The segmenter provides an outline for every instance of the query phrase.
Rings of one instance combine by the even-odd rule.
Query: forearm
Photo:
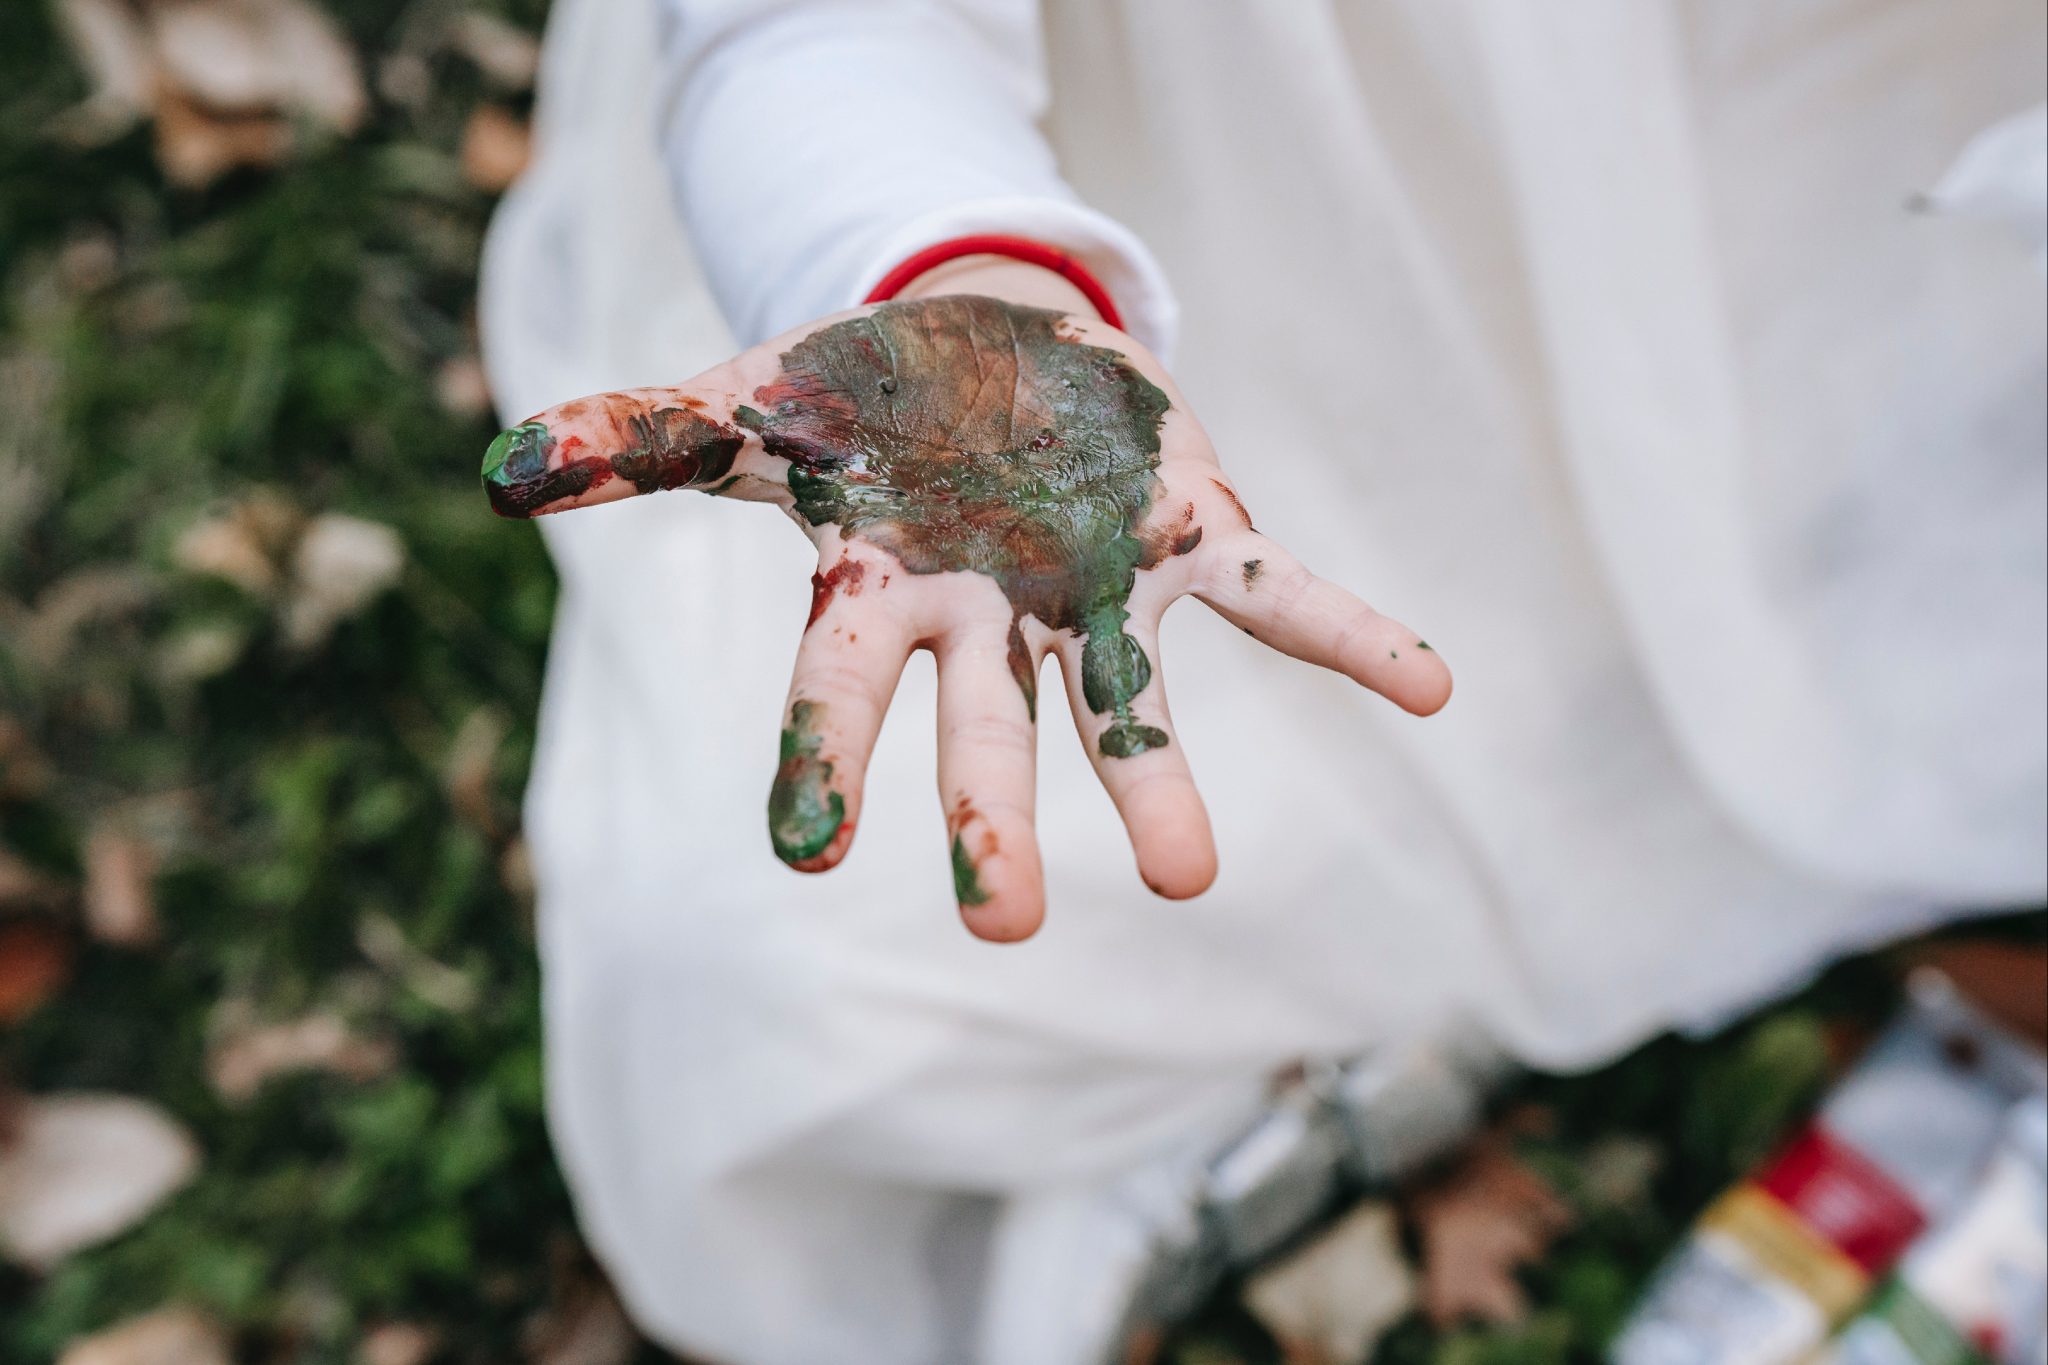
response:
[[[1155,264],[1131,233],[1082,204],[1062,179],[1035,122],[1044,102],[1033,4],[1020,0],[772,6],[704,0],[663,0],[674,21],[668,50],[675,86],[663,109],[662,139],[676,198],[710,282],[737,336],[750,342],[856,303],[886,270],[916,250],[951,237],[988,231],[1030,237],[1066,251],[1104,282],[1136,334],[1157,347],[1171,334],[1172,302]]]

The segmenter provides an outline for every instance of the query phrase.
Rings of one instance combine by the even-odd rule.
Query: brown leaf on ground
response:
[[[390,916],[368,911],[358,920],[356,940],[359,948],[372,963],[399,980],[408,989],[434,1006],[452,1013],[464,1013],[477,1004],[478,984],[461,970],[445,965],[413,946],[403,930]]]
[[[88,143],[111,139],[133,125],[150,107],[155,89],[155,60],[151,40],[137,10],[125,0],[59,0],[56,8],[59,28],[94,89],[85,104],[66,117],[60,131]]]
[[[405,563],[404,543],[395,531],[384,524],[335,513],[323,513],[308,524],[292,551],[290,585],[282,612],[285,638],[297,648],[311,648],[325,641],[337,625],[361,612],[371,601],[397,583]]]
[[[270,166],[283,159],[292,144],[292,131],[287,121],[266,115],[233,115],[216,113],[174,93],[166,93],[156,102],[155,149],[160,168],[172,183],[191,189],[203,188],[238,166]]]
[[[148,0],[143,9],[153,42],[160,80],[199,106],[218,111],[299,115],[346,134],[359,127],[367,111],[367,98],[354,51],[330,17],[308,0]]]
[[[1950,979],[1960,992],[1986,1013],[2039,1048],[2048,1048],[2048,947],[1983,938],[1938,941],[1908,950],[1904,955],[1909,964],[1934,968]]]
[[[194,1309],[170,1306],[127,1321],[73,1342],[60,1356],[57,1365],[233,1365],[226,1335],[220,1328]]]
[[[13,634],[21,656],[47,675],[65,668],[94,628],[132,617],[156,598],[157,584],[152,575],[126,564],[100,564],[78,568],[45,587],[27,618]]]
[[[1473,1318],[1501,1325],[1525,1320],[1529,1306],[1515,1272],[1540,1258],[1572,1221],[1571,1211],[1546,1182],[1518,1161],[1504,1138],[1497,1133],[1482,1136],[1445,1172],[1410,1195],[1409,1209],[1422,1250],[1421,1305],[1439,1328]]]
[[[426,1365],[443,1344],[440,1332],[429,1326],[408,1322],[389,1322],[374,1327],[365,1334],[358,1344],[355,1355],[355,1365]]]
[[[460,417],[479,417],[491,412],[493,402],[485,371],[479,359],[472,355],[461,355],[446,361],[437,372],[435,383],[436,397],[443,410]]]
[[[473,111],[465,129],[461,152],[461,161],[466,179],[475,187],[490,193],[501,192],[510,186],[526,168],[531,155],[531,133],[527,124],[502,108],[486,104]]]
[[[108,141],[147,116],[155,119],[159,162],[172,182],[199,188],[238,166],[268,166],[282,159],[294,146],[296,121],[305,121],[348,135],[361,126],[369,107],[357,56],[332,19],[309,0],[59,0],[60,26],[95,89],[85,103],[58,121],[57,132],[87,143]]]
[[[449,30],[449,44],[470,60],[491,81],[505,90],[517,92],[532,88],[540,63],[540,44],[534,35],[496,16],[472,9],[456,17]]]
[[[48,788],[52,775],[51,765],[37,748],[24,726],[11,717],[0,714],[0,798],[22,798],[36,796]]]
[[[1253,1277],[1243,1295],[1246,1307],[1280,1343],[1290,1365],[1355,1365],[1368,1359],[1379,1338],[1413,1306],[1416,1280],[1401,1249],[1398,1214],[1387,1201],[1366,1201],[1299,1250]]]
[[[0,908],[16,909],[52,907],[67,898],[68,889],[65,883],[30,864],[4,847],[0,847]]]
[[[359,1083],[388,1073],[397,1060],[396,1049],[389,1041],[357,1037],[339,1016],[319,1012],[279,1022],[258,1022],[246,1002],[230,1001],[217,1011],[207,1061],[209,1079],[218,1095],[233,1104],[253,1097],[268,1080],[283,1074],[311,1070],[331,1073]]]
[[[155,942],[159,930],[153,884],[158,860],[154,848],[137,834],[114,823],[102,821],[88,835],[85,852],[84,912],[87,928],[96,939],[115,946],[140,947]]]
[[[56,926],[34,919],[0,925],[0,1024],[12,1024],[28,1016],[52,997],[69,978],[72,956],[70,940]],[[0,865],[0,877],[5,877],[5,867]]]
[[[442,786],[452,807],[461,819],[487,834],[497,835],[500,823],[492,800],[497,758],[511,727],[506,715],[496,707],[484,704],[471,711],[455,732],[441,766]]]
[[[183,571],[222,579],[257,597],[269,594],[282,581],[282,561],[303,525],[303,515],[279,494],[266,489],[256,489],[222,511],[189,525],[177,538],[170,553],[175,566]]]
[[[193,1176],[198,1166],[198,1148],[184,1129],[154,1105],[125,1096],[77,1093],[32,1097],[22,1100],[13,1141],[0,1154],[0,1244],[11,1258],[44,1271],[72,1253],[124,1232]]]

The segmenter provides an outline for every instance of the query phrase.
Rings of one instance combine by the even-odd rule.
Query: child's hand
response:
[[[1446,665],[1412,632],[1314,575],[1258,531],[1220,470],[1208,438],[1151,355],[1105,323],[970,294],[891,303],[825,320],[751,350],[679,387],[614,393],[563,404],[500,436],[485,461],[484,482],[500,513],[527,517],[677,486],[782,505],[820,549],[810,619],[795,668],[768,815],[777,854],[802,871],[826,871],[847,853],[859,815],[864,768],[908,652],[927,646],[939,659],[939,774],[958,902],[970,930],[992,940],[1028,937],[1044,916],[1043,878],[1034,831],[1036,682],[1044,654],[1057,653],[1082,740],[1126,823],[1144,882],[1163,897],[1191,898],[1212,883],[1216,857],[1205,811],[1173,733],[1157,663],[1157,621],[1174,598],[1192,593],[1267,646],[1339,671],[1418,715],[1441,708],[1452,686]]]

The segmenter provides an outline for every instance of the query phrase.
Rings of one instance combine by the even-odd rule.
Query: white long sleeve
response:
[[[674,193],[708,280],[737,338],[748,344],[856,302],[894,265],[923,246],[967,233],[1006,232],[1046,242],[1075,254],[1105,284],[1133,334],[1162,352],[1171,344],[1176,309],[1162,273],[1147,249],[1125,228],[1081,203],[1063,180],[1036,123],[1048,96],[1035,0],[659,0],[668,84],[660,104],[660,136]]]

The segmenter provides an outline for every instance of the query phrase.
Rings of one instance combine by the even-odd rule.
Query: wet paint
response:
[[[814,527],[829,524],[887,550],[914,573],[979,572],[998,583],[1012,607],[1011,670],[1035,711],[1035,680],[1020,628],[1024,616],[1083,637],[1084,695],[1092,711],[1113,717],[1098,744],[1107,757],[1129,757],[1166,744],[1164,731],[1135,722],[1130,703],[1151,679],[1150,662],[1124,627],[1137,569],[1159,557],[1139,532],[1158,490],[1159,428],[1170,400],[1118,353],[1065,336],[1063,314],[964,295],[883,305],[868,315],[819,329],[782,354],[780,377],[752,395],[761,408],[735,408],[736,424],[759,434],[766,452],[790,461],[788,482],[796,513]],[[1201,530],[1182,525],[1164,551],[1183,554],[1198,544]]]
[[[864,583],[866,566],[862,562],[849,558],[841,558],[830,570],[812,575],[812,599],[805,630],[815,625],[836,596],[854,597],[860,594]]]
[[[605,404],[614,429],[625,434],[623,448],[606,454],[578,455],[583,443],[576,437],[560,444],[546,425],[531,421],[501,433],[488,448],[481,476],[493,509],[505,517],[531,517],[566,499],[576,497],[615,478],[625,479],[640,493],[710,484],[727,478],[745,439],[741,432],[684,407],[652,407],[621,395],[582,401],[586,404]]]
[[[1263,571],[1263,560],[1254,558],[1244,561],[1242,565],[1242,577],[1245,588],[1251,590]]]
[[[989,893],[981,886],[976,866],[959,835],[954,836],[951,846],[951,867],[956,900],[961,906],[972,907],[984,904],[990,899]]]
[[[1239,518],[1244,529],[1255,530],[1252,518],[1233,488],[1222,480],[1211,479],[1212,486],[1227,499]]]
[[[782,861],[795,866],[816,858],[828,848],[844,823],[845,805],[843,796],[832,787],[834,765],[821,757],[823,706],[800,698],[791,704],[788,723],[780,735],[780,759],[768,805],[771,842]]]

